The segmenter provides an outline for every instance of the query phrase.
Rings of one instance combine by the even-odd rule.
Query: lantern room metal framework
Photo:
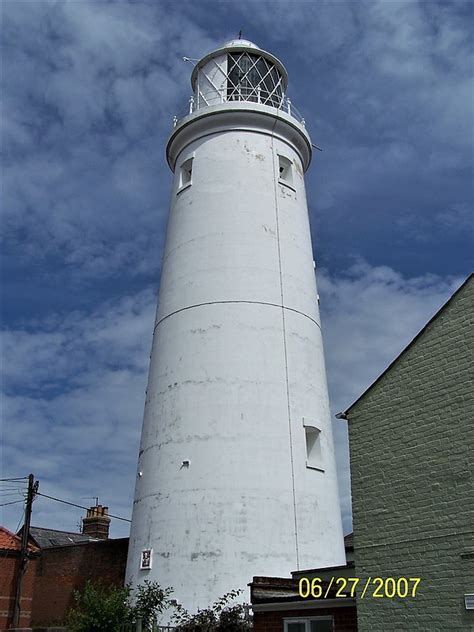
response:
[[[305,120],[286,95],[288,76],[286,70],[280,61],[268,52],[259,50],[254,44],[245,40],[234,40],[221,49],[214,51],[203,59],[195,66],[191,79],[193,94],[189,100],[189,115],[198,109],[231,101],[238,101],[259,103],[280,109],[295,117],[304,126]],[[174,125],[180,120],[175,116]]]

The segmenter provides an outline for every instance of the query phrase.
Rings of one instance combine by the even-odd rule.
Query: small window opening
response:
[[[292,169],[293,165],[291,161],[287,158],[279,155],[279,180],[282,182],[291,186],[293,185],[293,171]]]
[[[319,616],[305,619],[284,619],[284,632],[332,632],[334,628],[333,625],[333,616]]]
[[[182,164],[180,168],[180,172],[179,189],[183,189],[182,188],[192,184],[192,174],[193,158],[190,158]]]
[[[323,469],[321,442],[321,432],[319,428],[312,426],[304,425],[305,432],[307,457],[306,464],[309,468]]]

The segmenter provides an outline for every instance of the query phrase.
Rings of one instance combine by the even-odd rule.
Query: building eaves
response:
[[[350,533],[344,536],[344,546],[346,551],[353,551],[354,549],[354,536],[353,532]]]

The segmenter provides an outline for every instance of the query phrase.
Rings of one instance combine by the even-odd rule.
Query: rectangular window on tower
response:
[[[181,164],[180,169],[179,176],[179,180],[178,193],[192,184],[192,176],[193,162],[194,158],[192,157]]]
[[[303,423],[304,427],[306,444],[306,466],[309,468],[324,471],[322,450],[321,445],[321,430],[314,425],[310,425],[307,420],[303,419]]]
[[[278,155],[278,160],[279,176],[278,174],[279,183],[287,186],[293,190],[295,190],[293,183],[293,162],[284,156]]]

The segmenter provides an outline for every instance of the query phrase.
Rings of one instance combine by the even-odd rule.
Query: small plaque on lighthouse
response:
[[[141,551],[140,569],[143,570],[147,570],[152,568],[152,554],[153,550],[151,549],[145,549]]]

